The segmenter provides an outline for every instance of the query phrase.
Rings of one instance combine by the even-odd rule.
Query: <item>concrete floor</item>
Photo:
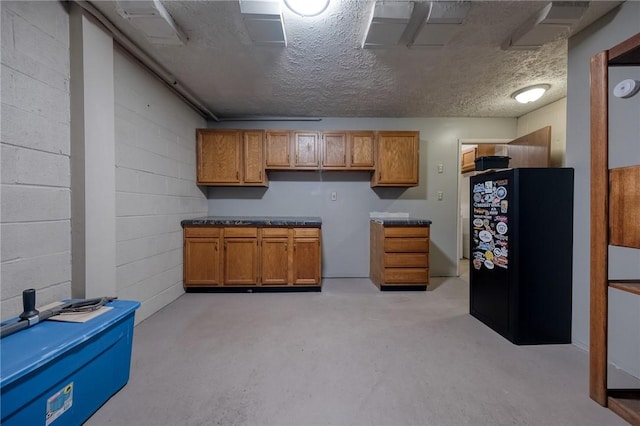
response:
[[[458,278],[433,278],[428,292],[381,292],[367,279],[325,279],[322,293],[186,294],[135,328],[130,382],[86,422],[88,426],[117,425],[431,425],[626,425],[622,419],[588,398],[588,354],[572,345],[515,346],[468,314],[468,286],[465,274]]]

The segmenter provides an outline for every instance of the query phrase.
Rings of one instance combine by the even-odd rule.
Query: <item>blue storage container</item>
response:
[[[1,425],[6,426],[42,425],[47,426],[80,425],[113,395],[126,384],[129,378],[135,310],[140,306],[139,302],[116,300],[105,305],[114,308],[84,323],[74,323],[54,321],[45,321],[27,329],[6,337],[0,341],[1,372],[0,383]]]

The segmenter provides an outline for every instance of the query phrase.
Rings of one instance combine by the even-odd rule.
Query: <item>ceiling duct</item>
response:
[[[430,6],[429,13],[421,28],[418,31],[414,39],[409,45],[410,48],[439,48],[447,44],[460,30],[461,26],[471,7],[471,1],[431,1]]]
[[[518,50],[534,50],[568,32],[574,24],[578,22],[589,6],[589,1],[555,1],[549,3],[539,12],[527,21],[512,34],[501,46],[503,50],[511,49]]]
[[[411,16],[414,6],[413,2],[403,1],[376,1],[369,23],[362,46],[364,48],[382,48],[397,45],[406,28]]]
[[[116,3],[116,8],[119,15],[128,20],[131,25],[143,33],[148,41],[153,44],[164,45],[185,45],[187,38],[164,7],[159,0],[131,1],[118,0]]]
[[[286,47],[287,43],[282,14],[280,1],[266,0],[239,0],[241,13],[251,39],[256,45],[277,46]]]

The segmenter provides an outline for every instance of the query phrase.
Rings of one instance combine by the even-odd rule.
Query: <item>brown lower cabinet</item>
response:
[[[321,229],[313,227],[292,227],[218,226],[184,226],[184,289],[256,287],[321,287]]]
[[[257,285],[259,281],[258,268],[259,264],[258,259],[258,232],[257,228],[251,227],[230,227],[228,228],[223,228],[224,251],[222,256],[223,260],[223,279],[222,284],[226,286],[253,286]]]
[[[384,224],[372,221],[370,227],[370,279],[382,290],[407,289],[425,290],[429,280],[429,237],[430,229],[429,225],[411,226],[385,226]]]

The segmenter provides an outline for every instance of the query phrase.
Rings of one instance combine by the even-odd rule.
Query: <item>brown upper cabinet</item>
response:
[[[404,186],[409,187],[418,185],[419,155],[419,132],[411,131],[382,131],[378,132],[377,145],[377,165],[372,177],[371,186]]]
[[[319,152],[320,148],[319,139],[319,134],[316,132],[310,132],[292,131],[295,156],[293,166],[295,168],[302,169],[306,168],[313,169],[318,169],[319,165]]]
[[[322,169],[331,170],[372,170],[374,166],[374,132],[368,131],[351,131],[347,132],[323,132]]]
[[[283,169],[318,170],[320,163],[319,161],[320,155],[319,133],[311,131],[283,131],[279,130],[273,131],[266,131],[265,147],[266,159],[264,164],[266,169],[273,170]]]
[[[352,169],[373,170],[375,163],[375,142],[374,133],[369,131],[360,131],[356,132],[348,132],[349,152],[350,161],[349,166]]]
[[[271,170],[356,170],[373,171],[372,186],[398,186],[403,187],[418,186],[419,132],[409,131],[381,132],[367,131],[335,131],[253,130],[197,129],[197,183],[201,185],[224,186],[268,186],[266,171]]]
[[[290,131],[279,131],[269,130],[265,132],[265,165],[267,169],[286,169],[290,168]]]
[[[323,132],[323,139],[322,168],[327,169],[343,169],[347,167],[347,136],[346,132]]]
[[[203,185],[232,186],[236,185],[257,186],[268,186],[263,166],[263,132],[259,130],[244,131],[240,130],[225,130],[197,129],[197,183]]]
[[[243,131],[243,142],[244,162],[243,175],[245,184],[266,185],[267,182],[264,170],[264,160],[263,151],[264,147],[263,142],[263,132],[259,130]]]

